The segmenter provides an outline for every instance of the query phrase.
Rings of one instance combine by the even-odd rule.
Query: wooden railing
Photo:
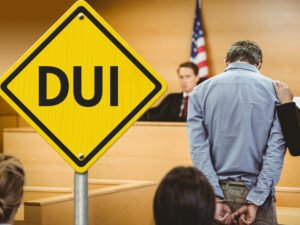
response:
[[[151,224],[150,221],[153,221],[152,208],[152,200],[154,192],[157,186],[155,182],[143,181],[94,180],[89,180],[89,224],[94,225],[100,224],[107,225],[130,225]],[[58,187],[44,187],[26,186],[24,194],[24,202],[20,208],[16,216],[16,225],[50,225],[54,224],[59,225],[74,224],[73,217],[74,197],[72,188]]]
[[[110,179],[127,180],[148,180],[158,183],[163,176],[172,168],[179,165],[191,165],[187,136],[186,123],[148,123],[137,123],[132,127],[112,146],[110,150],[93,165],[89,171],[89,179]],[[31,128],[9,128],[4,130],[4,152],[20,158],[24,165],[27,173],[27,185],[34,186],[61,187],[72,187],[74,173],[70,166]],[[291,156],[287,152],[280,181],[276,188],[278,215],[280,223],[285,224],[300,224],[300,215],[294,212],[299,212],[300,202],[300,167],[299,159]],[[90,180],[90,194],[97,193],[98,186]],[[102,183],[102,191],[106,189],[105,184]],[[49,197],[48,201],[56,197]],[[32,205],[35,201],[30,201]],[[108,210],[104,208],[100,210]]]

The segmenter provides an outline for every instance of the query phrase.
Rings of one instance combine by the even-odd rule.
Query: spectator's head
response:
[[[199,80],[198,71],[198,66],[192,62],[185,62],[181,64],[180,64],[177,70],[178,75],[179,79],[179,84],[183,92],[190,93],[197,84],[198,80]]]
[[[227,65],[231,63],[238,62],[246,63],[254,65],[259,69],[260,69],[262,63],[263,55],[262,57],[262,52],[260,48],[256,43],[251,41],[244,40],[242,41],[238,41],[232,44],[231,46],[226,53],[225,62]]]
[[[211,225],[213,221],[215,209],[215,197],[214,192],[207,178],[198,170],[192,167],[176,167],[169,172],[163,179],[157,189],[154,200],[154,216],[156,225],[207,225]]]
[[[18,208],[21,203],[23,195],[23,188],[25,180],[25,173],[22,165],[19,160],[11,156],[7,156],[0,153],[0,223],[4,223],[13,224],[14,218]]]

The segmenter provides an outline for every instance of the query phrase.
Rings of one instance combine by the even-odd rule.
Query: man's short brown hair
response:
[[[259,46],[254,42],[246,40],[244,40],[240,41],[234,42],[228,50],[226,54],[225,61],[229,63],[237,62],[238,61],[242,62],[246,62],[253,65],[258,65],[262,63],[263,55],[262,57],[262,52]]]
[[[179,69],[183,67],[187,67],[192,69],[194,73],[195,76],[199,76],[198,75],[199,68],[198,67],[195,63],[188,61],[187,62],[181,63],[178,68],[177,71],[177,73],[179,73]]]

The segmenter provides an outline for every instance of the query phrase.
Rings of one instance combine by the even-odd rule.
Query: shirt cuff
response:
[[[266,200],[269,195],[271,190],[263,190],[259,188],[255,187],[248,193],[248,194],[246,198],[247,201],[249,201],[258,206],[261,206]]]
[[[221,199],[224,199],[224,195],[222,189],[221,190],[220,186],[213,186],[214,191],[216,196],[217,197]]]

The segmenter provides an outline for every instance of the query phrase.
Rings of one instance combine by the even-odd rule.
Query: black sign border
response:
[[[2,90],[14,101],[16,105],[32,119],[40,128],[43,132],[47,134],[56,145],[79,167],[84,167],[97,153],[101,151],[104,146],[136,115],[162,88],[161,84],[138,60],[115,38],[84,6],[79,6],[63,23],[56,28],[38,48],[34,50],[32,54],[24,60],[24,61],[17,69],[13,71],[1,85]],[[9,83],[41,52],[74,18],[82,13],[89,18],[92,23],[133,63],[156,87],[151,91],[149,95],[144,98],[139,105],[130,112],[127,117],[118,124],[116,128],[111,131],[83,160],[79,160],[46,126],[12,93],[8,88]]]

